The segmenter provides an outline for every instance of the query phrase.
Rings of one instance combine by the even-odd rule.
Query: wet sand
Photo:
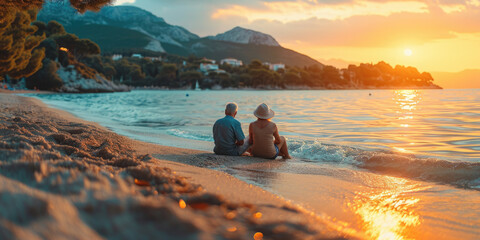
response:
[[[243,161],[244,158],[226,157],[198,151],[156,145],[135,141],[116,134],[94,123],[81,120],[65,112],[47,107],[40,101],[7,93],[0,93],[0,209],[0,239],[135,239],[139,237],[143,239],[252,239],[262,239],[296,239],[357,238],[362,236],[355,231],[328,221],[274,194],[240,180],[224,172],[203,168],[202,164],[211,167],[214,162],[219,163]],[[194,161],[196,166],[185,164]],[[247,161],[262,162],[252,158]]]
[[[365,170],[325,163],[321,165],[313,164],[298,159],[294,159],[286,161],[279,159],[272,161],[245,157],[234,159],[203,153],[195,154],[186,159],[177,155],[163,155],[159,153],[152,156],[199,166],[204,166],[226,172],[244,181],[252,183],[290,200],[295,206],[334,226],[343,226],[356,236],[365,239],[480,239],[480,199],[479,191],[464,189],[432,182],[421,181],[373,173]]]

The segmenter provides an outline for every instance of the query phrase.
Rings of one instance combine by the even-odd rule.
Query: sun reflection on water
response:
[[[417,90],[395,90],[394,93],[394,99],[393,99],[400,109],[395,112],[399,115],[398,118],[398,123],[400,127],[406,130],[411,129],[414,125],[413,126],[414,120],[414,113],[417,109],[417,104],[419,104],[422,99],[420,92]],[[405,148],[405,146],[392,147],[401,152],[411,152]],[[407,137],[404,132],[400,132],[401,136]],[[412,140],[410,139],[404,139],[404,141],[409,142]]]
[[[362,223],[362,227],[366,234],[373,239],[393,239],[397,240],[410,239],[414,239],[414,229],[421,224],[421,219],[419,215],[415,210],[419,199],[411,196],[406,196],[406,193],[418,191],[425,189],[414,185],[406,184],[406,180],[396,178],[392,178],[392,188],[384,191],[362,192],[357,192],[356,196],[352,205],[352,209],[360,218]]]
[[[417,109],[417,105],[421,100],[422,99],[418,90],[396,90],[394,100],[396,104],[400,107],[400,111],[396,111],[401,115],[399,118],[401,120],[413,119],[413,115],[412,117],[413,111]]]

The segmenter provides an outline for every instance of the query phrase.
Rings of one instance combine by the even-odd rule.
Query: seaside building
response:
[[[274,71],[278,71],[280,69],[285,69],[285,64],[281,63],[272,64],[268,63],[269,69]]]
[[[201,63],[200,66],[200,71],[205,72],[211,71],[215,71],[219,70],[219,68],[217,64],[203,63]]]
[[[242,66],[243,66],[243,62],[240,60],[232,58],[225,58],[227,59],[223,59],[219,62],[222,64],[226,64],[237,67]]]
[[[132,58],[142,58],[144,57],[140,54],[132,54]]]
[[[123,58],[124,57],[120,54],[115,54],[113,55],[112,56],[112,60],[117,61]]]

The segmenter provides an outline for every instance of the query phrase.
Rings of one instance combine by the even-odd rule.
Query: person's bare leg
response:
[[[281,136],[281,142],[278,146],[280,152],[279,155],[283,157],[285,159],[291,159],[291,156],[289,155],[288,148],[285,137]]]
[[[240,156],[252,156],[251,151],[251,147],[250,147]]]

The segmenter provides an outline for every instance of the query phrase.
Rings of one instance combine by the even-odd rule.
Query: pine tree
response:
[[[40,8],[46,0],[0,0],[0,12],[8,12],[22,10],[36,9]],[[70,0],[70,4],[76,9],[80,12],[83,13],[88,10],[94,11],[98,11],[102,7],[114,1],[112,0]],[[0,20],[2,17],[0,15]]]
[[[88,10],[93,11],[99,11],[101,7],[111,3],[113,1],[111,0],[70,0],[71,5],[75,8],[80,12],[82,13]]]
[[[59,28],[55,23],[46,26],[32,23],[36,18],[38,11],[46,0],[0,0],[0,82],[7,76],[17,79],[31,76],[42,67],[42,61],[45,57],[45,52],[44,48],[37,48],[41,42],[45,39],[45,34],[59,33],[64,32],[63,27]],[[69,0],[70,4],[81,13],[83,13],[88,10],[97,11],[102,7],[112,2],[114,0]],[[96,44],[82,40],[80,54],[87,54],[99,52],[99,48]],[[68,0],[61,0],[66,2]],[[36,35],[37,29],[39,31]]]
[[[44,1],[45,0],[20,0],[22,1],[16,0],[2,0],[0,3],[0,12],[9,12],[21,10],[37,9],[41,7]]]
[[[73,54],[77,58],[88,55],[93,55],[100,54],[100,48],[97,44],[92,41],[88,39],[79,39],[76,35],[67,33],[60,35],[56,34],[51,37],[57,42],[58,46],[64,48]]]
[[[32,50],[35,48],[45,39],[44,35],[39,36],[34,34],[38,28],[30,24],[35,20],[37,12],[34,10],[28,10],[26,11],[11,11],[7,13],[2,13],[2,17],[4,17],[0,23],[0,81],[7,75],[15,79],[31,76],[42,67],[42,61],[45,55],[43,49]]]

